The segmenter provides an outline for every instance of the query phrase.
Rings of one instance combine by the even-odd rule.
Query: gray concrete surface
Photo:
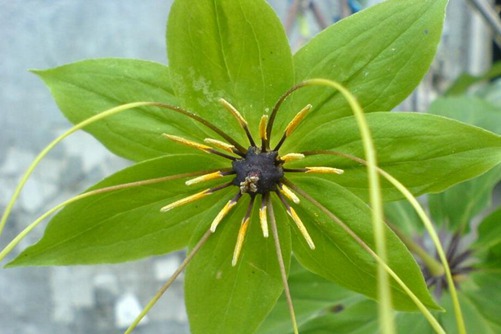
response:
[[[87,58],[106,57],[126,57],[152,60],[165,63],[165,24],[171,0],[130,1],[61,1],[36,0],[18,1],[1,0],[0,5],[0,123],[0,211],[2,211],[20,176],[41,148],[70,126],[58,110],[48,91],[37,77],[26,70],[33,68],[48,68]],[[131,320],[154,294],[182,259],[181,253],[121,265],[1,269],[0,274],[0,334],[121,333]],[[129,163],[110,154],[90,136],[84,133],[77,133],[51,153],[34,174],[31,181],[27,184],[0,241],[0,247],[44,211]],[[183,303],[182,277],[167,294],[136,333],[189,333]],[[40,237],[43,229],[36,229],[19,247],[10,258]]]

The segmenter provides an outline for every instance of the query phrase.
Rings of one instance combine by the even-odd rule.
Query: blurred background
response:
[[[45,69],[88,58],[109,57],[137,58],[166,63],[165,38],[165,24],[172,0],[135,1],[131,0],[26,0],[20,1],[0,0],[0,213],[4,209],[20,177],[40,150],[70,125],[59,111],[45,86],[29,69]],[[87,266],[40,268],[17,268],[0,271],[0,332],[5,334],[72,333],[121,333],[180,263],[185,254],[181,253],[113,266]],[[88,134],[81,132],[73,135],[53,151],[37,169],[23,191],[0,242],[2,247],[44,211],[78,193],[104,177],[128,165],[125,161],[109,153]],[[403,110],[425,111],[435,97],[439,95],[463,72],[479,75],[488,70],[500,55],[492,31],[500,32],[499,13],[492,10],[481,12],[483,0],[450,0],[447,19],[440,50],[432,69],[416,92],[399,107]],[[330,0],[304,1],[269,0],[285,25],[294,51],[327,25],[380,1]],[[182,276],[157,305],[138,329],[136,333],[189,333],[183,302]],[[43,227],[28,236],[10,258],[40,238]]]

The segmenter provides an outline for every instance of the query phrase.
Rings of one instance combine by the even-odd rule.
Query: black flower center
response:
[[[446,249],[446,258],[456,287],[464,280],[466,276],[474,270],[473,264],[474,260],[471,256],[472,252],[471,249],[461,250],[460,244],[462,240],[460,234],[456,233],[452,237]],[[437,298],[440,298],[443,292],[450,289],[446,276],[443,274],[438,276],[434,276],[427,267],[423,267],[423,274],[427,283],[428,287],[435,287],[434,294]],[[436,257],[439,260],[438,254]]]
[[[281,161],[278,158],[278,151],[271,151],[263,152],[258,148],[252,145],[248,150],[244,158],[235,160],[232,163],[233,169],[236,174],[233,184],[240,187],[241,193],[248,193],[251,195],[255,195],[256,193],[263,194],[277,190],[277,185],[283,177],[284,174]]]

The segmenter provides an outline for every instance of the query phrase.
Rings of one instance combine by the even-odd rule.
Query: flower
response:
[[[308,270],[357,292],[377,299],[376,262],[361,244],[374,248],[371,210],[366,203],[368,186],[365,167],[348,156],[363,157],[358,128],[348,103],[331,89],[303,85],[305,80],[320,77],[340,82],[353,92],[364,109],[375,141],[380,167],[404,182],[414,194],[439,190],[484,171],[497,162],[500,138],[463,124],[428,115],[378,112],[392,109],[413,90],[427,70],[439,40],[446,0],[426,0],[415,2],[387,1],[330,27],[292,56],[281,24],[272,9],[262,0],[176,0],[172,6],[167,29],[169,67],[145,61],[118,59],[87,60],[36,73],[47,83],[63,113],[75,124],[116,105],[140,101],[157,101],[135,104],[136,108],[93,124],[86,129],[115,153],[138,163],[91,187],[91,195],[68,205],[51,220],[41,241],[23,251],[10,265],[53,265],[115,263],[166,253],[188,247],[191,251],[186,269],[185,290],[191,329],[194,333],[251,333],[257,330],[287,286],[285,280],[292,254]],[[387,227],[388,264],[424,305],[436,308],[415,260],[397,236]],[[395,308],[415,311],[416,305],[394,280],[389,283]],[[383,197],[388,200],[402,197],[395,189],[383,183]],[[295,228],[288,227],[287,214],[292,218]],[[274,238],[267,238],[269,222]],[[469,140],[457,140],[459,132]]]
[[[220,149],[228,151],[231,155],[219,151],[214,148],[179,137],[166,134],[164,136],[176,142],[228,159],[232,162],[232,167],[228,169],[223,169],[200,176],[185,182],[187,186],[198,183],[235,174],[232,181],[221,184],[181,199],[163,207],[161,211],[166,212],[176,207],[187,204],[213,194],[219,190],[232,186],[239,188],[235,195],[225,205],[212,222],[210,229],[213,233],[226,215],[235,206],[242,195],[248,194],[251,198],[241,223],[231,265],[236,266],[249,224],[256,196],[261,196],[261,205],[259,211],[259,216],[263,237],[268,238],[267,208],[271,206],[270,194],[275,192],[311,249],[315,249],[314,243],[303,223],[294,208],[290,206],[285,197],[296,204],[300,202],[299,197],[285,184],[292,184],[286,178],[286,173],[292,173],[296,172],[307,173],[342,174],[342,170],[330,167],[308,167],[292,169],[283,168],[287,162],[305,158],[304,154],[296,153],[290,153],[280,156],[279,150],[286,138],[290,136],[301,121],[311,109],[311,105],[307,105],[295,116],[287,126],[281,139],[273,149],[270,148],[269,138],[272,132],[272,124],[267,128],[268,115],[263,115],[259,124],[260,145],[257,144],[249,130],[247,121],[227,100],[221,99],[221,103],[236,119],[246,134],[250,147],[246,149],[232,138],[228,138],[231,144],[207,137],[204,141]]]

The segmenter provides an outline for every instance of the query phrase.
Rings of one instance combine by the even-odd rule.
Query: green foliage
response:
[[[491,206],[493,188],[499,181],[500,170],[498,165],[492,170],[471,180],[456,185],[441,193],[427,196],[433,222],[444,230],[444,242],[448,249],[449,257],[456,283],[459,287],[458,294],[468,333],[498,333],[501,329],[501,323],[499,319],[499,305],[501,298],[498,287],[501,282],[501,209],[498,208],[481,220],[476,233],[470,231],[479,215]],[[300,326],[300,333],[326,333],[373,334],[378,333],[377,315],[377,305],[332,283],[324,283],[322,278],[311,276],[309,282],[310,286],[321,285],[323,290],[336,292],[331,304],[320,304],[314,309],[305,308],[309,316]],[[483,90],[474,95],[439,98],[430,107],[430,113],[451,117],[498,132],[501,125],[501,110],[483,97]],[[424,239],[422,223],[412,208],[406,201],[386,203],[386,218],[402,234],[417,239]],[[395,317],[397,333],[431,333],[434,331],[423,317],[415,313],[397,312]],[[451,297],[446,288],[442,287],[438,302],[446,311],[436,313],[436,317],[443,325],[447,333],[458,333]],[[455,251],[450,248],[452,235],[465,235],[460,240]],[[275,310],[265,324],[279,322],[280,317]],[[454,268],[458,255],[464,256],[464,266]],[[291,278],[291,290],[298,283]],[[436,295],[438,288],[434,286],[432,290]],[[461,272],[460,268],[469,268]],[[293,333],[289,330],[282,333]]]
[[[274,208],[283,259],[304,333],[340,332],[367,333],[375,329],[374,304],[354,292],[374,299],[378,298],[376,261],[362,246],[375,249],[372,209],[367,205],[368,184],[366,167],[346,156],[364,157],[358,125],[347,102],[337,93],[321,87],[300,87],[302,80],[319,77],[337,81],[348,88],[357,98],[365,112],[377,152],[378,166],[398,179],[416,195],[443,190],[488,171],[501,162],[501,136],[459,121],[470,121],[466,116],[458,121],[443,117],[453,115],[441,106],[434,115],[386,112],[403,100],[416,86],[430,65],[439,40],[447,1],[443,0],[403,1],[390,0],[337,23],[316,37],[293,56],[278,18],[264,0],[176,0],[172,7],[167,28],[169,67],[139,60],[98,59],[35,72],[45,81],[65,116],[75,124],[112,107],[134,101],[154,101],[169,104],[170,108],[142,107],[116,115],[85,128],[113,152],[138,163],[103,180],[87,191],[107,190],[68,205],[51,220],[41,241],[23,251],[9,266],[98,264],[124,262],[185,248],[198,249],[199,242],[222,207],[240,191],[238,182],[203,198],[161,213],[161,208],[206,189],[222,184],[219,179],[187,186],[185,182],[203,174],[232,169],[231,161],[203,148],[204,153],[193,153],[196,145],[183,146],[164,137],[163,132],[201,143],[207,137],[222,140],[229,136],[244,148],[248,137],[236,120],[217,102],[222,97],[236,107],[248,123],[252,138],[260,138],[259,123],[263,113],[275,121],[271,141],[273,148],[296,113],[308,103],[314,108],[278,150],[280,155],[304,152],[307,158],[286,165],[287,169],[320,166],[342,168],[345,174],[314,176],[285,170],[287,180],[312,197],[300,196],[300,204],[274,196],[268,203],[265,196],[253,195]],[[247,210],[251,196],[244,194],[234,209],[226,216],[187,266],[185,287],[187,307],[192,333],[260,333],[286,332],[282,317],[286,303],[280,296],[284,288],[272,238],[262,238],[257,204]],[[426,286],[421,270],[406,246],[390,228],[385,228],[388,265],[427,308],[439,309]],[[463,226],[485,206],[498,173],[492,171],[467,189],[478,194],[477,202],[454,213],[462,216],[451,227]],[[393,279],[390,283],[394,307],[398,310],[417,310],[417,306]],[[250,225],[237,265],[232,267],[232,253],[248,210]],[[400,313],[396,324],[402,329],[428,328],[428,324],[416,315]],[[297,213],[317,248],[313,250],[289,216],[291,206]],[[382,196],[387,201],[403,198],[389,183],[382,183]],[[281,108],[275,109],[278,100],[293,86],[295,90]],[[342,301],[350,307],[338,314],[328,310]],[[436,203],[456,202],[457,195],[443,195]],[[393,217],[413,217],[403,205]],[[453,213],[431,211],[442,222]],[[492,115],[486,116],[473,125],[490,124]],[[497,261],[498,247],[494,255],[484,250],[482,254]],[[357,241],[344,230],[338,220],[355,234]],[[479,300],[469,296],[473,310]],[[185,114],[203,116],[205,123]],[[113,192],[109,187],[131,184]],[[317,286],[328,288],[324,296]],[[412,230],[413,224],[407,224],[406,231]],[[479,276],[479,282],[490,278]]]
[[[33,71],[41,77],[50,89],[59,107],[70,121],[76,124],[102,111],[121,104],[139,101],[152,101],[168,103],[176,105],[178,100],[173,94],[169,78],[169,69],[164,65],[133,59],[93,59],[70,64],[47,70]],[[91,125],[85,130],[88,131],[113,152],[127,159],[138,161],[161,156],[167,152],[180,152],[179,146],[158,137],[160,131],[187,137],[193,132],[191,122],[177,114],[151,108],[131,111]]]

